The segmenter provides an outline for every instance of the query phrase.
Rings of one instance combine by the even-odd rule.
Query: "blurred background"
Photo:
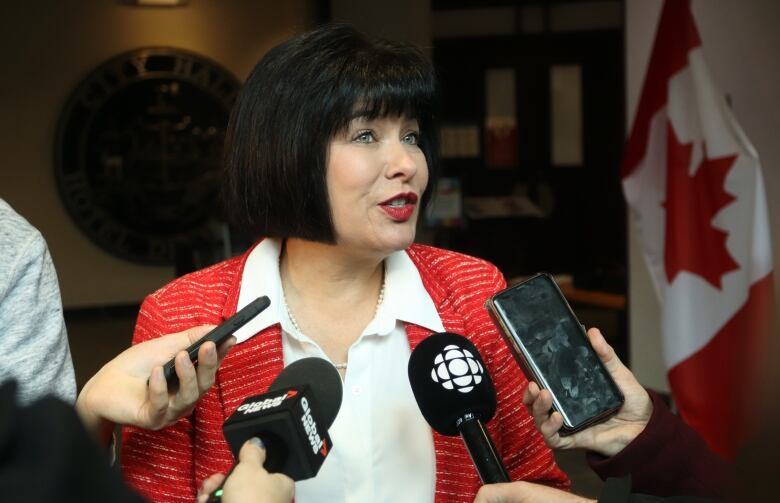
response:
[[[47,241],[57,269],[79,385],[129,343],[138,307],[144,296],[178,276],[244,250],[251,240],[224,226],[215,203],[222,134],[235,93],[258,59],[271,47],[295,33],[333,19],[349,22],[364,31],[417,44],[431,56],[439,73],[442,94],[441,133],[442,178],[433,207],[420,226],[419,240],[485,258],[497,264],[511,282],[542,270],[554,273],[584,324],[599,326],[645,386],[668,391],[659,342],[658,304],[628,220],[618,174],[624,143],[635,112],[662,3],[658,0],[396,0],[390,1],[322,0],[140,0],[8,1],[0,4],[0,104],[0,196],[39,229]],[[761,156],[772,227],[774,264],[780,260],[780,146],[780,102],[775,95],[780,87],[780,3],[773,0],[692,0],[692,6],[712,76],[726,94],[735,115]],[[600,485],[575,456],[562,460],[581,492],[596,494]]]

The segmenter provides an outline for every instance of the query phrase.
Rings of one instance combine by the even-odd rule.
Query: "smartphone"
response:
[[[211,341],[218,346],[236,331],[247,323],[263,311],[270,305],[270,299],[266,296],[261,296],[256,299],[238,311],[232,316],[216,327],[186,349],[190,359],[193,363],[197,362],[199,348],[206,342]],[[175,371],[175,357],[162,366],[169,390],[178,387],[179,381]]]
[[[579,431],[612,415],[623,405],[624,397],[591,345],[585,330],[551,276],[546,273],[539,273],[531,278],[497,293],[487,301],[486,307],[499,328],[507,344],[527,378],[550,392],[553,399],[553,408],[563,416],[563,425],[559,433],[564,436]]]

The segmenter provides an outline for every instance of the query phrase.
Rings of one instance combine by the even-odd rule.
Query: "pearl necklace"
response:
[[[294,329],[302,336],[306,337],[300,328],[287,302],[282,288],[282,300],[287,314]],[[385,273],[383,270],[383,278],[380,290],[374,312],[374,318],[376,316],[382,303],[383,303],[386,283]],[[347,366],[347,361],[342,363],[335,363],[334,365],[337,370],[346,370]]]

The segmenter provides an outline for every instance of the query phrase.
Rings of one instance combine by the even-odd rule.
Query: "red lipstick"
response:
[[[413,216],[418,197],[415,193],[410,192],[406,193],[400,193],[380,203],[379,204],[380,208],[393,220],[397,222],[403,222],[407,221]]]

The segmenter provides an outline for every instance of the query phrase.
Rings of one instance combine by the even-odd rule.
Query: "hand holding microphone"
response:
[[[509,476],[484,425],[494,416],[496,409],[496,392],[484,363],[475,346],[465,337],[449,333],[437,333],[419,343],[410,356],[408,370],[412,391],[423,415],[432,428],[441,434],[451,436],[461,435],[483,483],[488,484],[510,481]]]
[[[253,438],[260,438],[267,452],[263,467],[270,473],[281,473],[295,481],[305,480],[316,475],[333,446],[328,431],[338,413],[342,398],[342,388],[341,379],[335,367],[324,359],[310,357],[296,361],[284,368],[265,394],[246,399],[224,423],[223,432],[233,454],[238,458],[245,442]],[[211,502],[221,501],[223,489],[216,489],[206,501]],[[233,475],[229,474],[227,479],[228,483]],[[225,490],[229,489],[226,481]]]
[[[263,467],[266,457],[266,450],[259,438],[255,437],[244,443],[239,453],[239,462],[228,478],[223,473],[215,474],[203,481],[201,488],[198,492],[197,503],[207,503],[210,494],[224,484],[224,491],[222,497],[223,503],[288,503],[293,500],[295,487],[292,479],[281,473],[270,473]]]

